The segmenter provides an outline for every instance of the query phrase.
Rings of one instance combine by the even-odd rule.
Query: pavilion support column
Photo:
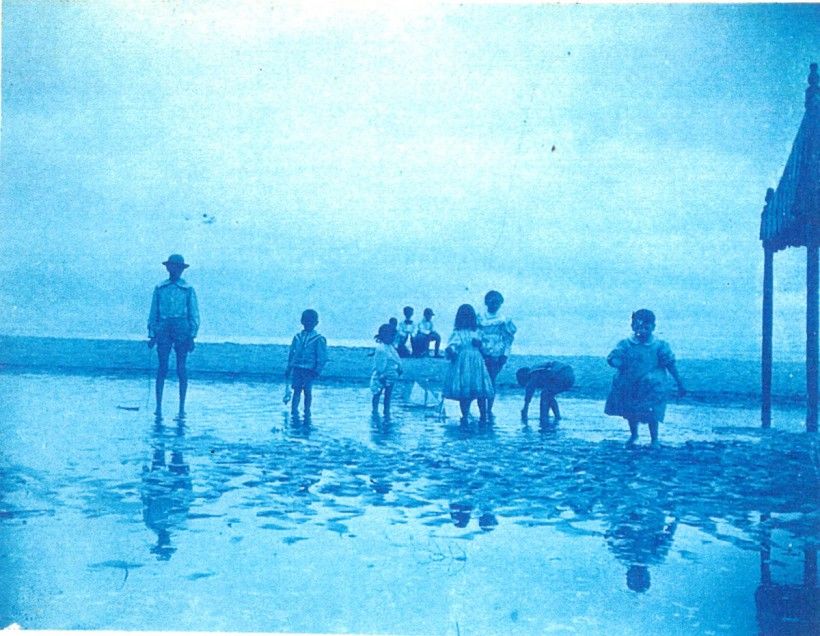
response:
[[[818,268],[818,244],[812,240],[807,246],[807,296],[806,329],[807,338],[806,355],[807,405],[806,430],[810,432],[817,432],[818,426],[818,283],[820,279]]]
[[[763,429],[771,427],[772,365],[772,338],[773,316],[773,250],[764,246],[763,304],[762,311],[761,401],[761,420]]]

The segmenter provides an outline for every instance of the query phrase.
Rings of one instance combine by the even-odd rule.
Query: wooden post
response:
[[[772,583],[771,570],[771,531],[768,525],[764,525],[770,518],[770,513],[760,513],[760,520],[762,534],[761,538],[760,555],[760,585],[769,587]]]
[[[817,551],[816,546],[812,545],[804,549],[804,586],[812,591],[817,585],[817,576],[818,572],[817,557]]]
[[[812,240],[807,245],[807,292],[806,333],[807,337],[806,354],[807,406],[806,427],[807,432],[817,432],[818,426],[818,284],[819,280],[818,271],[818,243]]]
[[[772,334],[773,312],[773,250],[764,244],[763,304],[762,311],[762,347],[761,370],[761,419],[763,428],[771,427],[772,365]]]

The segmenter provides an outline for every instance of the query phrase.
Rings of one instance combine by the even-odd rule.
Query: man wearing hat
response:
[[[194,339],[197,334],[200,322],[197,299],[194,289],[180,275],[189,266],[180,254],[173,254],[163,263],[169,274],[169,278],[156,286],[154,290],[148,322],[148,346],[153,347],[156,343],[159,360],[155,387],[156,397],[156,415],[159,419],[162,414],[162,399],[165,380],[167,376],[170,350],[175,349],[177,370],[179,382],[179,420],[185,417],[185,401],[187,390],[187,375],[186,362],[188,353],[194,349]]]
[[[429,353],[429,345],[432,340],[435,344],[434,353],[435,357],[442,357],[439,351],[441,342],[441,337],[435,330],[433,326],[432,319],[434,313],[431,308],[425,308],[423,314],[424,318],[419,323],[416,334],[413,339],[412,343],[414,356],[427,356]]]

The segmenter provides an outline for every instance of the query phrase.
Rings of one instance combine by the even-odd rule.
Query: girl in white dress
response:
[[[494,395],[493,385],[487,370],[481,350],[481,341],[477,326],[476,312],[470,304],[460,305],[455,318],[454,330],[449,339],[445,353],[450,362],[445,378],[443,397],[459,401],[462,417],[462,423],[466,423],[472,401],[477,400],[482,423],[487,421],[487,400]]]

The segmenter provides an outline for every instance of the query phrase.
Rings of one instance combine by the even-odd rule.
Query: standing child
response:
[[[525,388],[525,399],[521,414],[522,421],[527,421],[529,405],[536,391],[541,389],[540,406],[540,422],[546,422],[551,408],[556,421],[561,418],[558,404],[555,399],[556,395],[571,388],[574,384],[575,379],[572,367],[566,364],[555,361],[549,361],[531,368],[527,367],[519,368],[516,375],[519,384]]]
[[[487,421],[487,400],[494,395],[493,385],[482,357],[480,336],[477,327],[477,318],[474,308],[468,304],[460,305],[455,318],[454,329],[445,352],[451,363],[446,372],[443,394],[445,398],[458,400],[462,415],[462,423],[466,423],[472,401],[477,400],[482,423]]]
[[[633,312],[631,324],[633,335],[621,341],[607,357],[607,363],[617,370],[605,407],[605,414],[622,416],[627,420],[630,430],[630,437],[626,445],[631,448],[638,439],[638,423],[644,422],[648,423],[652,446],[658,445],[658,428],[665,415],[666,401],[666,376],[667,370],[677,384],[679,396],[684,396],[686,391],[676,368],[675,356],[666,342],[654,338],[655,314],[646,308]]]
[[[185,417],[185,409],[188,381],[186,362],[188,354],[194,350],[194,340],[197,335],[200,319],[197,298],[194,288],[180,276],[189,266],[182,255],[172,254],[163,264],[168,272],[169,278],[156,286],[153,292],[148,322],[149,349],[156,344],[158,355],[158,366],[155,384],[156,410],[155,415],[159,421],[162,417],[162,404],[165,380],[168,374],[171,349],[175,351],[177,373],[179,382],[179,404],[177,420],[182,421]]]
[[[370,388],[373,395],[372,400],[372,412],[374,416],[378,414],[378,407],[382,392],[384,395],[384,418],[390,418],[390,405],[393,387],[396,381],[402,372],[402,366],[396,349],[394,345],[396,334],[396,329],[389,324],[382,324],[379,329],[376,338],[377,344],[374,351],[373,368],[370,381]]]
[[[488,372],[495,391],[496,378],[508,359],[516,328],[514,324],[499,313],[504,298],[500,292],[491,289],[485,296],[486,311],[478,317],[478,322],[482,344],[482,351]],[[488,402],[488,417],[492,417],[492,409],[495,397],[489,397]]]
[[[285,379],[292,377],[292,414],[297,416],[301,396],[304,392],[304,417],[310,417],[312,401],[312,386],[315,379],[319,376],[327,361],[327,348],[326,339],[315,331],[319,321],[317,312],[311,309],[307,309],[302,313],[301,320],[304,329],[294,337],[290,349],[285,375]]]

